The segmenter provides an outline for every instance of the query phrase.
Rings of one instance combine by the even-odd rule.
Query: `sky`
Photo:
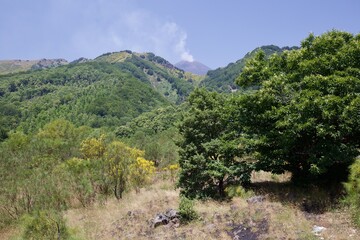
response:
[[[166,59],[172,63],[176,63],[181,60],[199,61],[213,69],[225,66],[243,57],[247,52],[264,45],[299,46],[302,40],[312,33],[318,35],[334,29],[360,34],[360,0],[354,0],[165,0],[0,0],[0,60],[20,59],[63,58],[70,61],[83,57],[92,59],[104,53],[125,50],[140,52],[152,52]]]

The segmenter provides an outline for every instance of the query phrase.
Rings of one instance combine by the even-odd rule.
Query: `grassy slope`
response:
[[[68,64],[67,60],[61,59],[43,59],[39,60],[0,60],[0,75],[3,75],[13,73],[23,72],[31,70],[40,69],[50,68]]]
[[[32,66],[38,62],[38,60],[0,60],[0,75],[4,74],[20,72],[30,70]]]
[[[148,221],[158,213],[163,212],[170,208],[177,208],[179,200],[178,196],[179,192],[174,189],[174,182],[160,178],[147,188],[142,189],[140,193],[129,192],[122,200],[118,201],[112,198],[103,203],[87,208],[71,209],[64,213],[68,225],[78,239],[207,239],[233,239],[234,229],[241,229],[244,239],[318,239],[322,237],[326,239],[358,239],[358,230],[351,225],[349,215],[345,209],[338,206],[317,214],[304,212],[299,205],[304,194],[295,190],[281,187],[288,178],[283,175],[279,176],[263,173],[258,173],[252,176],[254,183],[278,184],[278,193],[265,195],[265,201],[258,203],[248,203],[245,197],[235,197],[230,201],[218,203],[214,201],[196,202],[195,208],[200,215],[200,219],[187,225],[182,224],[179,228],[165,226],[161,226],[155,229],[149,227]],[[20,232],[20,228],[13,227],[4,230],[0,233],[1,239],[16,239]],[[312,232],[314,225],[322,226],[326,228],[319,236],[315,236]],[[317,191],[313,191],[304,195],[308,197],[316,197]],[[265,189],[257,188],[253,194],[261,194]],[[298,201],[288,201],[290,195]]]
[[[160,180],[144,190],[139,194],[130,193],[121,201],[110,200],[105,205],[87,209],[73,209],[66,213],[69,225],[77,229],[78,235],[85,239],[209,239],[233,239],[231,233],[233,229],[242,225],[244,234],[246,234],[244,228],[250,229],[254,233],[258,232],[257,239],[319,239],[311,232],[314,225],[327,227],[325,231],[320,235],[326,239],[357,239],[356,229],[351,226],[349,216],[344,209],[337,208],[317,214],[310,214],[303,211],[297,204],[288,202],[286,196],[298,193],[287,189],[283,189],[284,198],[278,199],[271,195],[267,195],[264,202],[250,205],[245,198],[237,197],[228,202],[221,203],[212,201],[197,202],[195,208],[202,218],[187,225],[182,225],[178,228],[162,226],[155,229],[149,227],[147,221],[152,218],[158,213],[178,206],[178,191],[174,190],[174,182]],[[260,173],[252,179],[264,181],[272,180],[273,183],[285,181],[283,177],[276,177],[276,182],[273,175]],[[255,236],[248,232],[247,236]],[[254,192],[259,193],[261,188]],[[313,191],[311,195],[317,195]]]

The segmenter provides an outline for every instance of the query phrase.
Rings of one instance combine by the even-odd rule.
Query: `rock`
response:
[[[169,223],[165,226],[169,228],[174,227],[176,228],[180,226],[180,219],[178,218],[173,218],[173,219],[169,221]]]
[[[240,240],[244,239],[249,240],[254,240],[261,239],[263,238],[259,238],[264,234],[268,233],[269,228],[268,221],[269,220],[265,219],[265,218],[257,222],[252,222],[252,220],[246,222],[248,223],[236,224],[232,226],[232,230],[227,233],[235,240]]]
[[[180,216],[178,212],[176,210],[172,209],[168,209],[165,213],[165,217],[166,216],[171,220],[175,218],[179,218]]]
[[[250,204],[260,203],[264,201],[265,200],[265,196],[264,196],[258,195],[260,196],[255,196],[248,199],[246,201]]]
[[[313,233],[318,236],[319,235],[325,230],[326,230],[326,228],[321,226],[314,225],[313,228],[312,233]]]
[[[180,225],[180,216],[177,210],[172,209],[168,209],[165,213],[159,213],[152,219],[147,222],[149,222],[151,227],[154,228],[158,227],[159,226],[166,225],[169,227],[179,227]]]
[[[169,218],[164,214],[160,213],[155,216],[155,217],[152,221],[152,227],[155,228],[162,225],[167,225],[169,222]]]

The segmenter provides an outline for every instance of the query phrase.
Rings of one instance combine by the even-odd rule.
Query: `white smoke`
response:
[[[176,51],[180,54],[181,60],[187,61],[189,62],[193,62],[194,60],[193,56],[190,53],[188,49],[186,49],[186,45],[187,35],[185,32],[182,32],[178,42],[175,48],[176,48]]]
[[[84,26],[80,25],[78,29],[72,36],[72,46],[77,49],[79,56],[89,56],[89,52],[94,57],[106,52],[118,51],[127,49],[137,52],[152,52],[174,63],[180,60],[184,60],[192,62],[194,59],[187,47],[187,33],[178,24],[173,21],[169,21],[149,11],[139,8],[127,0],[118,0],[98,1],[96,6],[88,6],[95,3],[81,0],[87,6],[87,10],[82,16]]]

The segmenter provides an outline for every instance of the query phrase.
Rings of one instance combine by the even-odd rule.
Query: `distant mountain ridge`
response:
[[[25,60],[7,61],[7,69],[15,64],[18,68],[11,67],[12,73],[0,75],[0,140],[5,138],[7,133],[12,129],[19,127],[25,132],[34,132],[50,121],[59,118],[68,120],[79,126],[84,125],[96,128],[104,127],[113,129],[130,121],[141,114],[162,107],[171,106],[182,103],[202,78],[179,69],[166,60],[152,53],[136,53],[129,51],[121,51],[104,54],[92,60],[81,58],[69,63],[64,59],[27,61]]]
[[[172,106],[183,103],[196,86],[203,86],[210,90],[222,92],[230,92],[238,89],[234,81],[241,71],[247,59],[254,55],[257,50],[262,49],[267,55],[286,50],[291,50],[291,48],[281,48],[274,46],[264,46],[249,53],[242,59],[230,64],[226,67],[208,71],[206,77],[190,73],[178,68],[163,58],[152,53],[136,53],[128,50],[103,54],[93,59],[80,58],[70,63],[63,59],[20,60],[0,61],[0,123],[0,141],[2,132],[5,137],[7,132],[19,126],[26,132],[33,132],[51,120],[58,118],[70,120],[78,125],[86,125],[97,128],[102,127],[113,128],[125,124],[141,114],[162,107]],[[1,74],[5,72],[12,74]]]
[[[245,65],[246,61],[252,57],[260,50],[264,51],[265,55],[268,57],[275,53],[280,53],[287,50],[299,49],[296,46],[292,47],[283,47],[281,48],[277,46],[273,45],[265,45],[267,46],[262,46],[255,49],[247,53],[244,57],[233,63],[228,64],[227,66],[222,68],[218,68],[214,70],[210,70],[205,77],[205,79],[201,82],[200,86],[204,87],[209,90],[214,91],[221,92],[225,92],[229,93],[230,92],[236,91],[240,88],[234,82],[237,77],[238,77],[242,70]]]
[[[56,67],[68,64],[68,61],[64,59],[47,59],[43,58],[45,59],[35,60],[0,60],[0,75],[3,74],[13,73],[31,70],[44,69],[54,67]]]
[[[184,70],[185,72],[189,72],[198,75],[206,75],[206,73],[210,70],[212,70],[209,67],[197,61],[191,61],[193,62],[185,61],[181,61],[177,63],[176,62],[175,66],[180,69]]]
[[[69,62],[63,59],[20,60],[12,60],[0,61],[0,75],[14,73],[45,69],[57,67],[69,64],[72,66],[80,64],[95,62],[111,64],[116,66],[122,72],[128,73],[137,79],[149,85],[157,91],[172,103],[180,103],[185,100],[185,97],[193,90],[194,86],[197,86],[203,78],[193,74],[182,71],[163,58],[152,53],[138,53],[127,50],[116,52],[111,52],[105,53],[93,59],[79,58],[69,63]]]

